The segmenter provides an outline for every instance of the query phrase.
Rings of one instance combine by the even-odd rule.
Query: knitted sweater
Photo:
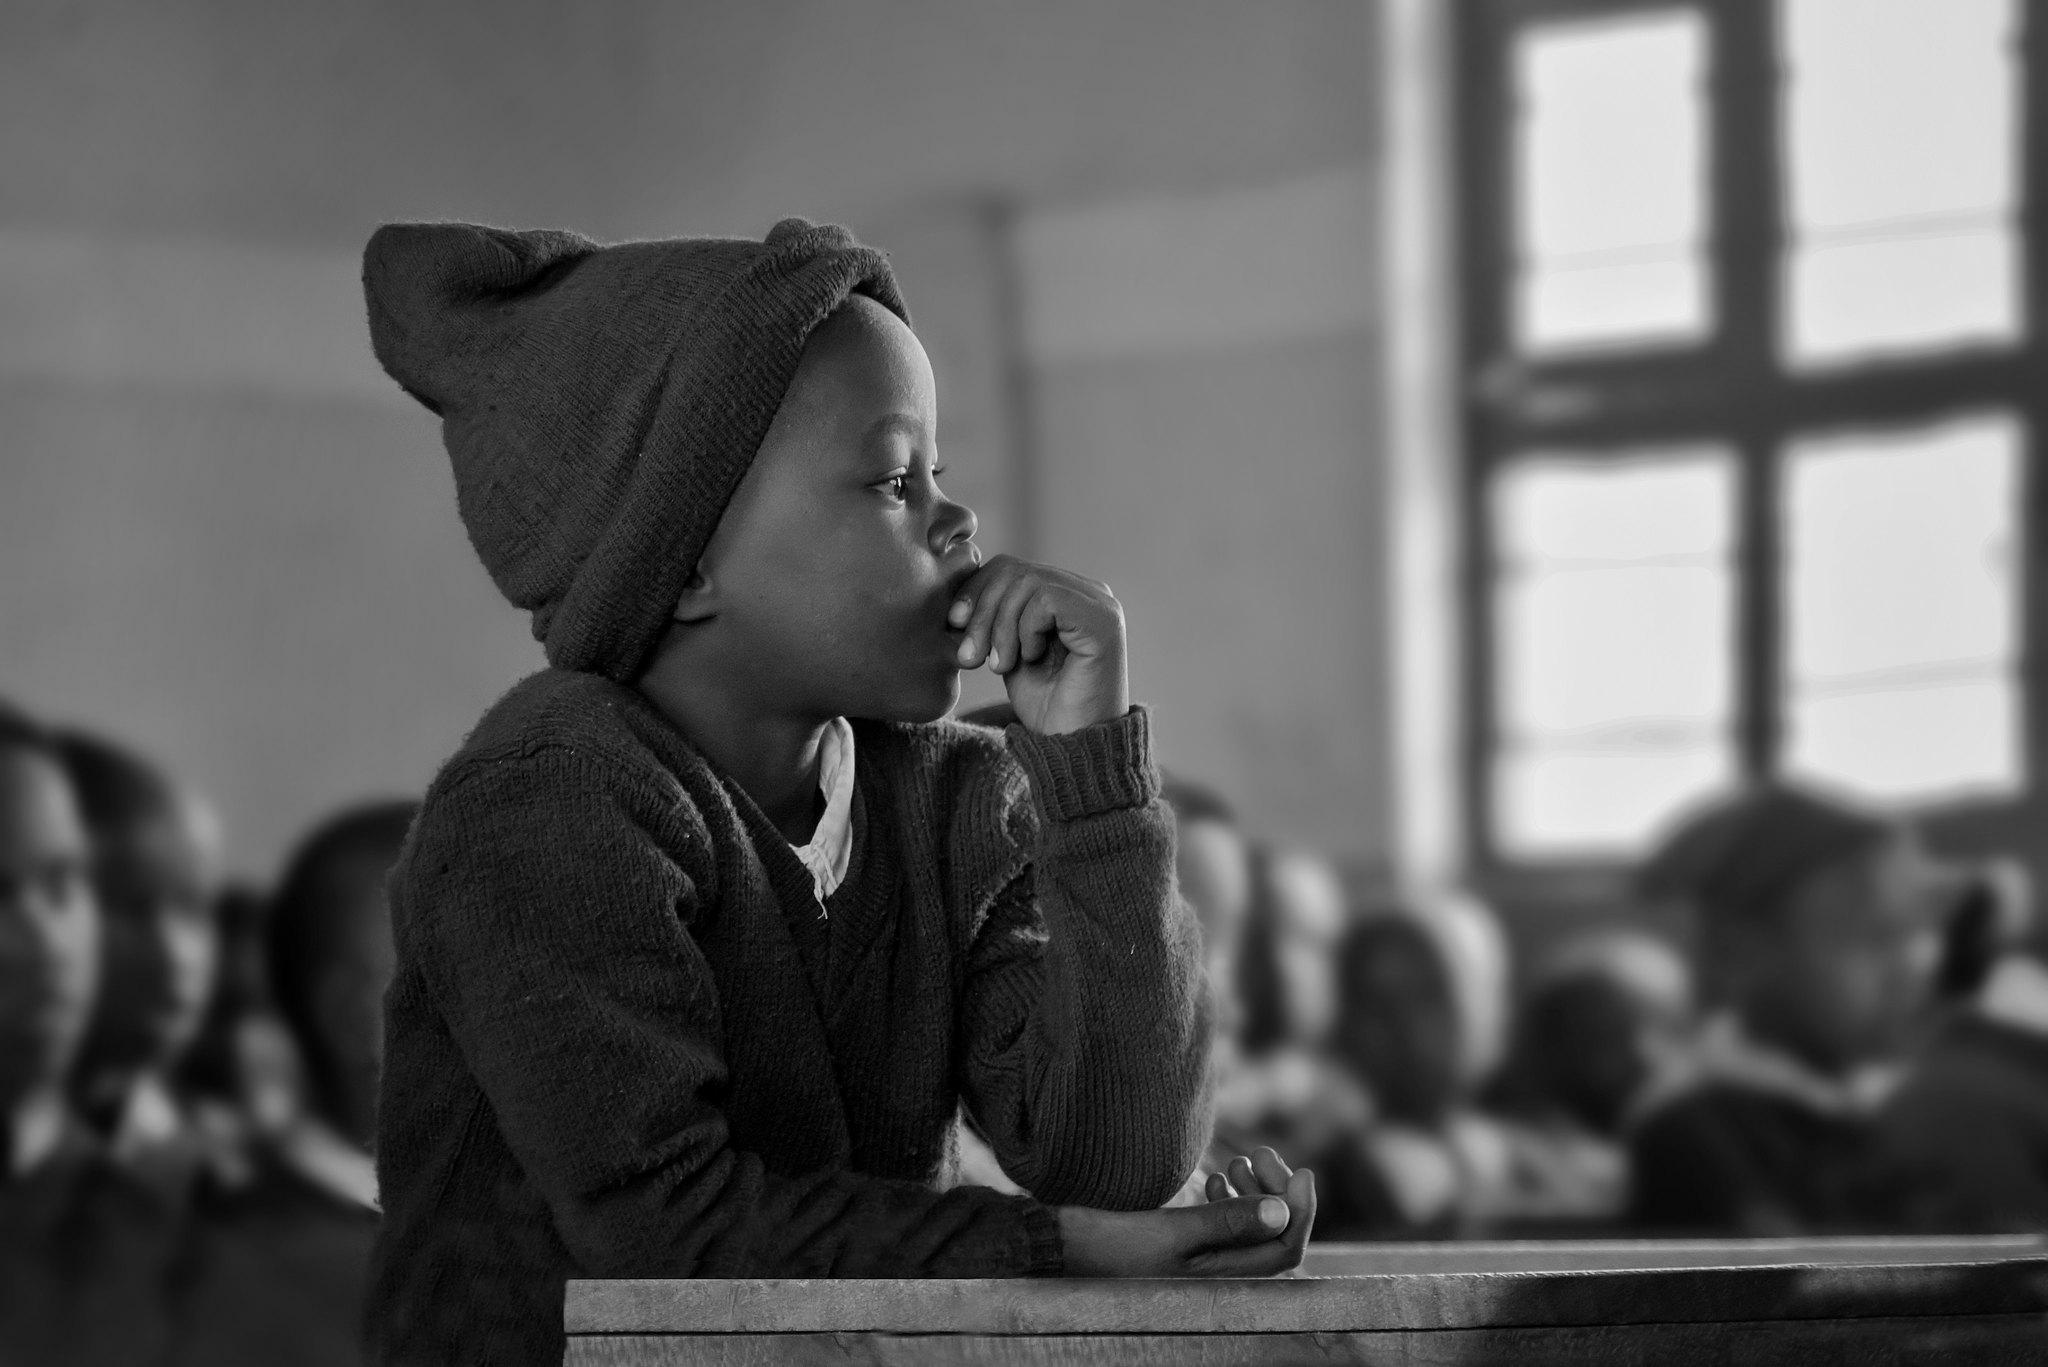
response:
[[[1058,1273],[1062,1258],[1053,1204],[1139,1209],[1164,1203],[1195,1165],[1206,1137],[1209,1016],[1194,920],[1175,891],[1171,821],[1160,799],[1143,710],[1065,737],[966,726],[859,723],[852,866],[822,915],[807,870],[761,811],[631,690],[593,675],[548,670],[524,680],[490,711],[432,786],[390,885],[399,968],[389,995],[378,1152],[384,1220],[373,1258],[368,1328],[382,1362],[560,1362],[565,1277],[976,1276]],[[1009,1172],[1037,1200],[945,1184],[950,1122],[964,1100]]]

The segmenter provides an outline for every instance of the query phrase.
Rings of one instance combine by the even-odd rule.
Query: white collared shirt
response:
[[[855,762],[854,738],[850,724],[843,716],[830,723],[821,741],[819,782],[826,806],[809,843],[791,848],[813,876],[815,894],[822,912],[826,900],[843,883],[849,867],[851,848],[851,802],[854,784]]]
[[[2048,970],[2038,961],[2022,955],[2009,955],[1998,962],[1978,995],[1977,1006],[1982,1016],[2011,1028],[2029,1033],[2048,1035]]]
[[[9,1149],[11,1168],[7,1176],[20,1178],[37,1169],[62,1146],[66,1123],[66,1111],[62,1093],[54,1090],[25,1100],[9,1119],[11,1131]]]
[[[374,1158],[321,1122],[309,1116],[302,1117],[279,1137],[275,1150],[282,1161],[312,1185],[343,1203],[372,1211],[381,1211]]]

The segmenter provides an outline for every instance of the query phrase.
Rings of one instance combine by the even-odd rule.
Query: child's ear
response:
[[[716,589],[700,567],[691,572],[672,615],[675,621],[685,624],[696,624],[708,620],[717,614]]]

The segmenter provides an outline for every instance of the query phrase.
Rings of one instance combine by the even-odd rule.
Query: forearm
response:
[[[670,1168],[602,1192],[552,1195],[557,1227],[592,1276],[915,1278],[1056,1275],[1062,1270],[1062,1246],[1055,1212],[1033,1200],[970,1187],[942,1193],[921,1185],[836,1170],[788,1177],[766,1171],[756,1154],[727,1149],[694,1169]]]
[[[1028,774],[1040,822],[1031,870],[996,915],[1011,917],[1018,940],[1029,941],[1025,926],[1043,927],[1033,952],[991,957],[970,987],[969,1100],[1008,1170],[1028,1190],[1048,1201],[1116,1208],[1154,1206],[1169,1198],[1192,1169],[1208,1131],[1207,1065],[1212,1015],[1201,967],[1198,931],[1175,886],[1172,819],[1158,798],[1144,713],[1137,712],[1068,737],[1039,737],[1012,731],[1011,747]]]

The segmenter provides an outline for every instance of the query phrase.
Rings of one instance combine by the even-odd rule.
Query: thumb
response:
[[[1189,1253],[1259,1244],[1277,1237],[1287,1226],[1291,1215],[1286,1202],[1277,1196],[1243,1196],[1212,1202],[1189,1211],[1201,1218],[1191,1226],[1183,1251]]]

